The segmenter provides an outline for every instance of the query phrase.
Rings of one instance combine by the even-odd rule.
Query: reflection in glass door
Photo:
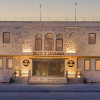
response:
[[[48,61],[33,61],[33,75],[40,76],[40,75],[43,76],[47,76],[48,74]]]
[[[57,61],[57,75],[62,76],[64,75],[64,63],[59,61],[58,63]]]
[[[40,76],[64,76],[64,69],[65,71],[64,66],[64,60],[50,60],[44,61],[40,60],[42,61],[33,61],[33,75]]]
[[[49,64],[49,75],[57,75],[57,74],[56,71],[57,73],[56,63],[54,61],[50,61]]]
[[[35,75],[40,76],[41,74],[41,69],[40,71],[41,67],[41,63],[38,61],[34,61],[33,64],[33,75]]]
[[[41,62],[41,75],[43,76],[47,76],[48,74],[48,62],[44,61],[46,62]]]

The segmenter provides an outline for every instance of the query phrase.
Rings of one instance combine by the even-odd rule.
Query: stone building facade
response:
[[[100,22],[59,22],[61,21],[56,22],[52,21],[44,22],[35,21],[31,22],[25,21],[27,22],[21,22],[17,21],[13,22],[7,21],[9,22],[4,21],[6,22],[0,22],[0,82],[9,81],[9,78],[14,74],[12,73],[16,72],[18,77],[25,77],[30,75],[30,77],[36,76],[39,77],[43,76],[47,77],[52,76],[57,76],[61,77],[62,76],[68,78],[80,78],[81,74],[89,80],[89,81],[93,81],[100,82],[100,30]],[[82,73],[80,74],[77,72]]]

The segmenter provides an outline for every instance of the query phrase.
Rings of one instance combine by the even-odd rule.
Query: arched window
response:
[[[42,36],[39,32],[37,35],[36,33],[35,40],[35,50],[40,51],[42,50]]]
[[[63,51],[63,35],[62,34],[58,34],[56,37],[56,51]]]
[[[44,46],[44,50],[47,51],[53,51],[54,49],[54,38],[52,34],[53,33],[48,33],[45,35]]]

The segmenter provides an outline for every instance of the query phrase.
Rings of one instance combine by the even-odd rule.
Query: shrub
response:
[[[10,76],[9,82],[10,84],[14,83],[14,79],[11,77]]]
[[[86,78],[84,78],[83,81],[84,84],[88,84],[88,82]]]

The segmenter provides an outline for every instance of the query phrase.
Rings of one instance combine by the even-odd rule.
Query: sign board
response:
[[[76,63],[72,60],[69,60],[67,63],[67,64],[69,67],[73,67],[75,64]]]
[[[33,52],[33,55],[65,55],[64,52]]]
[[[24,61],[23,59],[23,64],[25,67],[29,66],[30,62],[29,60],[25,59]]]

